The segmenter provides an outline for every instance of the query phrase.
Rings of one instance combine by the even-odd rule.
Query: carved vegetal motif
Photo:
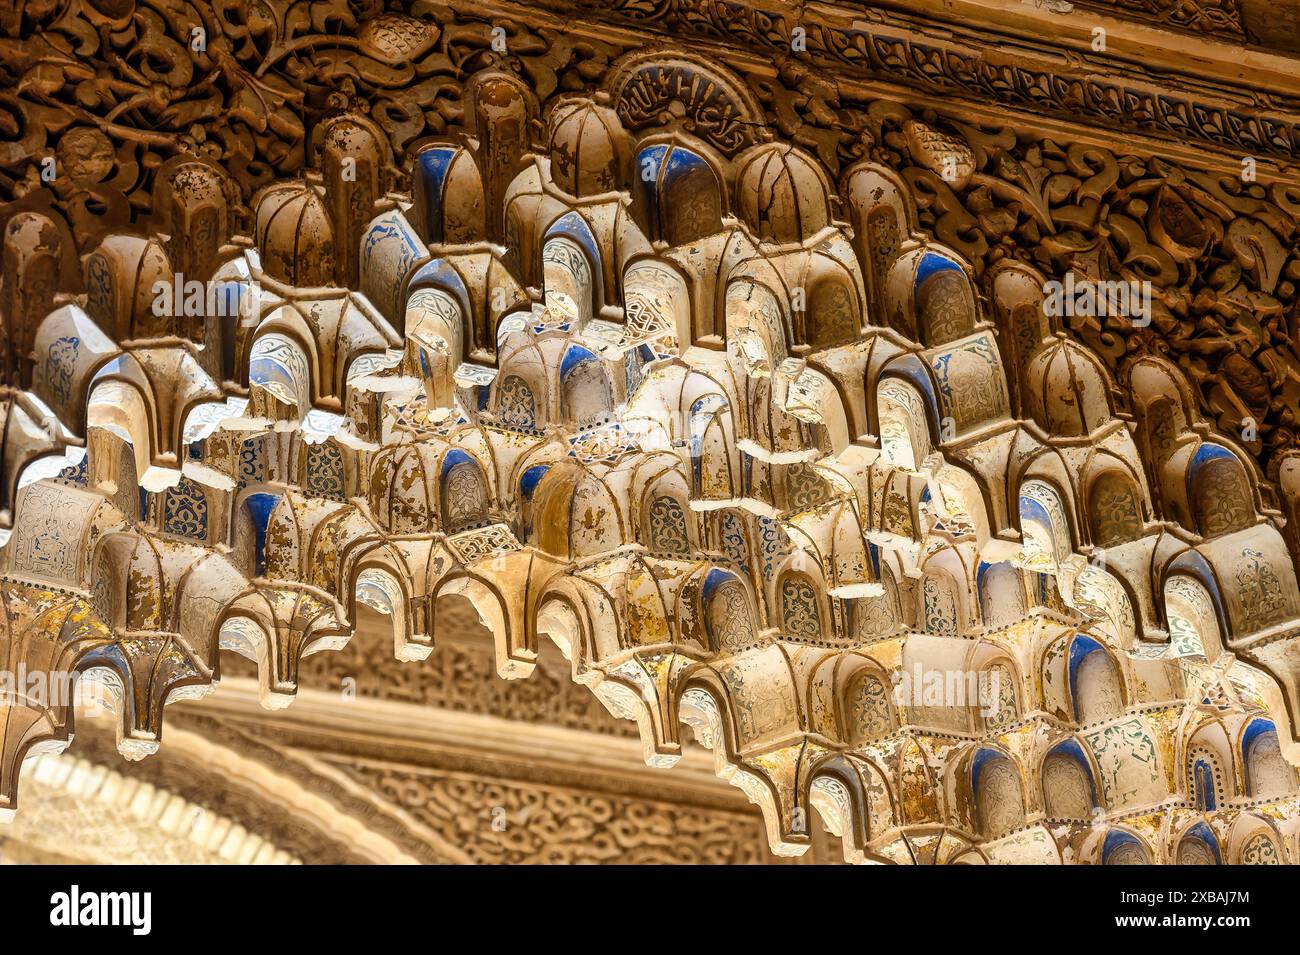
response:
[[[1280,865],[1281,861],[1274,841],[1267,836],[1261,833],[1250,838],[1243,848],[1241,853],[1240,864],[1249,865]]]
[[[1097,759],[1107,805],[1130,804],[1138,801],[1159,784],[1160,768],[1154,744],[1142,722],[1136,718],[1090,732],[1087,737],[1092,751]]]
[[[649,545],[652,551],[665,554],[687,555],[690,548],[685,514],[679,502],[673,497],[659,497],[654,500],[650,509],[650,538]]]
[[[512,375],[501,387],[498,410],[498,418],[503,426],[530,429],[537,424],[535,400],[531,390],[521,378]]]
[[[1092,489],[1091,506],[1095,542],[1102,546],[1134,539],[1141,534],[1142,522],[1138,500],[1134,494],[1131,482],[1117,472],[1111,472],[1100,477]]]
[[[718,646],[730,650],[739,650],[751,644],[755,637],[751,607],[743,586],[739,581],[731,580],[720,585],[708,601],[708,614],[709,624]]]
[[[781,596],[783,627],[790,634],[799,637],[815,639],[821,635],[821,625],[816,593],[811,584],[806,578],[795,577],[786,579],[781,586]]]
[[[995,687],[994,702],[985,718],[987,726],[995,730],[1006,730],[1019,720],[1019,703],[1014,674],[1008,666],[1000,665],[990,669],[980,676],[985,687]]]
[[[995,759],[985,767],[981,775],[978,797],[978,805],[984,833],[990,839],[1000,838],[1023,825],[1024,820],[1020,778],[1013,765],[1008,759]]]
[[[1217,861],[1213,850],[1203,840],[1189,837],[1184,839],[1180,844],[1177,851],[1176,861],[1177,865],[1216,865]]]
[[[886,733],[893,727],[887,689],[879,677],[868,673],[857,679],[850,687],[848,717],[851,729],[850,734],[855,741],[866,741]]]
[[[512,785],[390,766],[362,764],[345,766],[344,770],[408,812],[451,844],[464,849],[474,862],[485,864],[597,864],[742,864],[762,861],[753,821],[742,816],[700,808],[656,804],[642,800],[522,783]]]
[[[1090,817],[1092,809],[1092,798],[1087,770],[1071,757],[1051,754],[1045,762],[1042,770],[1045,812],[1052,818],[1085,820]]]
[[[1121,12],[1166,25],[1185,29],[1241,38],[1244,33],[1240,0],[1144,0],[1079,0],[1079,5],[1112,12]]]

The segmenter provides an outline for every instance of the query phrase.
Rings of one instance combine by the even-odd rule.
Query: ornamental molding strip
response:
[[[0,659],[11,678],[0,689],[0,815],[13,817],[25,762],[48,798],[65,798],[77,692],[91,688],[114,715],[119,753],[157,761],[166,704],[206,696],[222,677],[272,711],[290,705],[307,675],[345,679],[331,664],[365,616],[386,620],[383,651],[355,650],[373,694],[366,711],[398,723],[427,704],[462,711],[463,746],[522,697],[463,689],[428,657],[471,613],[491,635],[496,675],[527,682],[549,643],[610,715],[632,722],[646,763],[671,775],[709,748],[715,771],[760,808],[771,853],[800,856],[829,828],[853,863],[1291,862],[1300,857],[1300,586],[1300,423],[1296,31],[1259,45],[1255,2],[1022,4],[967,0],[940,16],[937,4],[497,3],[61,0],[0,10],[6,92],[0,98],[0,374],[4,440],[0,468]],[[477,800],[447,763],[282,749],[217,696],[176,721],[189,753],[264,752],[283,778],[312,765],[322,812],[384,819],[335,859],[453,861],[603,858],[591,846],[537,836],[466,847],[440,793]],[[619,858],[664,859],[663,825],[698,833],[697,861],[763,861],[735,807],[661,806],[640,790],[601,803],[531,778],[510,783],[507,811],[538,801],[577,826],[621,812],[647,820]],[[557,690],[529,738],[617,750],[623,732],[595,733],[589,709]],[[281,842],[251,835],[228,852],[306,859],[312,807],[301,802],[257,811],[294,820]],[[159,773],[158,787],[185,801],[184,773]],[[165,851],[220,855],[214,841]],[[298,708],[328,712],[316,690]],[[1114,44],[1087,47],[1096,24]]]

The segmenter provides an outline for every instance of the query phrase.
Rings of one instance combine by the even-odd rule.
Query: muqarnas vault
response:
[[[761,807],[774,852],[804,852],[815,813],[855,862],[1291,862],[1300,850],[1294,712],[1300,668],[1300,609],[1291,539],[1300,472],[1285,446],[1268,463],[1166,351],[1111,346],[1104,314],[1082,323],[1043,311],[1045,286],[1072,271],[1092,281],[1156,282],[1154,330],[1165,329],[1171,289],[1198,260],[1243,296],[1276,292],[1296,229],[1292,192],[1230,197],[1211,175],[1068,143],[1034,142],[890,102],[871,106],[850,152],[786,123],[748,79],[703,55],[635,49],[554,66],[563,85],[486,58],[489,23],[382,14],[345,23],[358,66],[334,89],[304,67],[295,109],[275,108],[285,72],[245,73],[266,114],[237,97],[225,132],[157,145],[75,117],[60,128],[55,181],[18,191],[3,230],[5,543],[0,654],[7,666],[98,681],[115,710],[121,754],[139,760],[162,744],[164,705],[214,688],[225,650],[254,660],[265,707],[290,704],[305,655],[342,648],[361,604],[389,618],[394,656],[415,668],[430,654],[447,598],[467,600],[492,634],[500,677],[527,680],[547,639],[613,716],[636,721],[647,762],[669,768],[691,739],[713,750],[718,772]],[[399,124],[365,92],[458,45],[457,113],[441,130]],[[23,758],[67,745],[74,712],[11,692],[0,704],[0,807],[13,812]],[[1017,209],[1032,231],[942,203],[972,187],[1005,198],[1035,164],[1055,185]],[[302,62],[329,38],[263,52],[251,20],[211,38],[211,63]],[[117,227],[77,228],[112,176],[123,196]],[[1134,257],[1091,244],[1100,201]],[[92,21],[128,30],[111,3],[94,3]]]

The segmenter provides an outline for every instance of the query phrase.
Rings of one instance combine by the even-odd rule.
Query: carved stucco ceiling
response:
[[[346,644],[361,603],[386,613],[402,666],[422,665],[453,597],[468,600],[494,639],[498,673],[527,679],[544,633],[611,713],[635,721],[651,765],[680,759],[683,721],[716,754],[718,771],[763,808],[776,852],[805,851],[814,804],[859,861],[1175,859],[1186,852],[1294,854],[1294,658],[1300,612],[1292,551],[1297,503],[1297,186],[1283,174],[1299,145],[1288,92],[1246,105],[1238,81],[1148,74],[1108,57],[1060,60],[882,12],[861,23],[833,8],[806,22],[807,51],[791,49],[793,19],[752,6],[574,8],[517,16],[428,5],[143,4],[85,1],[29,7],[7,20],[4,244],[7,540],[3,646],[10,665],[99,674],[115,699],[122,751],[139,758],[158,748],[166,702],[206,691],[230,650],[253,660],[266,706],[291,702],[306,658]],[[7,701],[0,796],[11,805],[23,755],[64,744],[74,728],[67,707]],[[1049,314],[1043,292],[1065,276],[1083,283],[1133,283],[1151,294],[1149,323],[1118,314]],[[915,668],[995,678],[1005,692],[991,709],[889,693]],[[154,282],[176,275],[239,293],[237,314],[160,314]],[[638,40],[634,23],[680,43]]]

